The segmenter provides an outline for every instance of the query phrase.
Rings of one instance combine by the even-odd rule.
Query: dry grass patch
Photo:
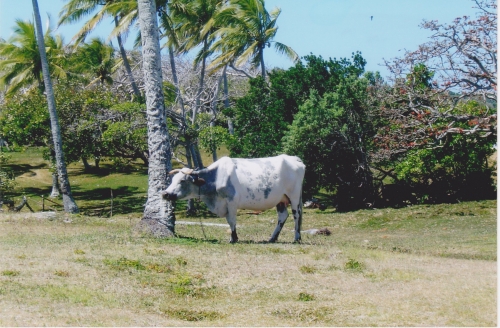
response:
[[[70,222],[60,213],[51,221],[28,214],[0,214],[0,326],[155,326],[385,326],[493,326],[497,325],[496,304],[496,201],[433,207],[419,206],[397,210],[375,210],[341,214],[309,211],[304,214],[304,229],[329,227],[331,236],[304,236],[302,244],[293,244],[293,224],[288,221],[277,244],[264,244],[275,227],[275,212],[268,211],[256,217],[242,214],[238,217],[240,243],[231,246],[226,228],[177,225],[178,239],[156,239],[138,234],[134,229],[138,219],[129,217],[106,219],[72,215]],[[223,219],[209,218],[209,222],[224,223]]]

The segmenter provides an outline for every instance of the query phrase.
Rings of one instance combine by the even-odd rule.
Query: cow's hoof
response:
[[[299,244],[301,243],[301,239],[298,239],[294,240],[294,243]]]
[[[272,238],[270,239],[269,239],[268,243],[274,243],[278,240],[276,239],[274,239]]]
[[[229,242],[232,244],[234,244],[238,242],[238,239],[234,240],[232,238]]]

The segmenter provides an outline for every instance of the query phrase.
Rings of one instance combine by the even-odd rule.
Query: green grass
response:
[[[132,163],[125,172],[117,172],[113,169],[112,162],[103,159],[100,164],[100,169],[85,173],[82,163],[71,163],[68,167],[68,173],[73,195],[82,215],[109,217],[112,209],[113,215],[127,214],[132,215],[141,215],[147,195],[147,169],[140,160]],[[13,196],[16,203],[21,201],[22,196],[27,196],[29,205],[36,211],[42,211],[42,196],[46,197],[50,194],[52,185],[49,161],[42,160],[42,148],[29,147],[22,151],[10,152],[11,158],[7,166],[16,178],[17,187]],[[62,202],[59,198],[55,204],[45,199],[45,209],[62,210]],[[213,161],[211,155],[202,153],[202,160],[207,166]],[[228,151],[224,148],[218,152],[219,157],[227,155]],[[180,167],[180,164],[174,162],[174,167]],[[180,202],[179,207],[184,206],[185,202]],[[113,209],[111,205],[111,198],[113,198]]]

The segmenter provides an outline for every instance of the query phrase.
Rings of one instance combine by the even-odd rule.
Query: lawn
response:
[[[4,213],[0,215],[0,326],[497,326],[497,201],[483,201],[453,204],[411,206],[399,209],[376,209],[342,213],[305,209],[303,230],[328,228],[330,235],[311,235],[304,232],[302,244],[293,244],[293,221],[286,222],[278,243],[265,244],[276,224],[275,210],[269,210],[256,216],[240,210],[238,217],[239,244],[228,244],[229,234],[224,218],[185,218],[179,210],[176,238],[158,239],[138,233],[136,226],[140,219],[140,210],[112,215],[69,215],[59,212],[47,216],[23,210],[18,214]],[[102,188],[102,199],[93,200],[100,206],[106,206],[108,189],[119,190],[121,185],[130,188],[115,196],[116,203],[123,197],[141,197],[145,192],[141,171],[96,175],[72,174],[70,169],[70,180],[74,182],[75,198],[85,207],[92,208],[90,197],[95,189]],[[48,187],[32,186],[50,192],[50,183]]]

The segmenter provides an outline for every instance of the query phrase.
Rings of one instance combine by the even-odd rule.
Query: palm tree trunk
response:
[[[57,198],[60,194],[58,187],[58,181],[57,172],[53,172],[52,175],[52,190],[50,195],[49,198]]]
[[[33,7],[36,25],[37,41],[41,59],[43,75],[48,106],[51,123],[51,129],[53,138],[57,171],[62,195],[63,195],[63,203],[65,212],[72,213],[78,213],[79,210],[72,196],[71,189],[68,177],[62,146],[62,140],[58,118],[56,110],[55,99],[47,60],[43,35],[40,15],[37,0],[32,0]]]
[[[262,77],[265,81],[266,75],[266,73],[264,61],[264,57],[263,52],[264,52],[265,44],[264,47],[260,50],[259,55],[260,59],[261,71]]]
[[[191,216],[195,215],[197,211],[195,206],[194,199],[190,199],[187,201],[186,210],[186,214],[187,216]],[[192,158],[191,154],[190,147],[187,143],[185,146],[186,153],[186,157],[188,168],[193,168],[192,163]]]
[[[171,154],[166,117],[166,113],[162,88],[162,82],[161,61],[155,0],[138,0],[138,17],[142,40],[143,71],[144,75],[147,113],[149,159],[148,172],[148,197],[145,207],[143,217],[140,223],[140,228],[159,237],[173,236],[175,232],[175,223],[174,204],[162,198],[161,191],[165,190],[171,181],[171,177],[167,174],[171,168]]]
[[[123,44],[121,36],[121,34],[117,34],[117,41],[119,48],[120,52],[124,65],[126,71],[134,93],[137,98],[140,99],[141,95],[134,78],[132,72]],[[118,19],[115,15],[114,19],[115,23],[115,26],[118,26]]]
[[[203,90],[204,85],[204,81],[206,66],[206,57],[203,57],[201,70],[198,90],[196,96],[196,100],[192,115],[192,123],[194,126],[196,118],[196,115],[199,110],[201,106],[201,98]],[[203,53],[205,54],[207,50],[208,44],[207,36],[204,40],[203,49]]]
[[[171,69],[172,73],[172,77],[176,91],[176,95],[178,103],[181,108],[182,116],[182,120],[180,128],[180,131],[185,131],[186,125],[186,115],[184,103],[182,95],[179,86],[174,53],[172,46],[168,46],[168,51]],[[196,209],[194,199],[188,199],[186,209],[186,214],[189,216],[196,214]],[[187,141],[185,148],[186,152],[186,157],[188,165],[188,168],[193,168],[192,164],[192,160],[191,151],[190,141]]]
[[[177,73],[174,54],[174,50],[173,50],[172,46],[168,46],[168,51],[170,63],[174,85],[176,89],[176,96],[182,111],[183,124],[185,125],[185,109],[182,95],[180,91]]]
[[[213,128],[215,127],[215,122],[217,114],[217,106],[218,96],[220,88],[220,86],[225,75],[226,70],[227,66],[225,66],[219,79],[217,83],[212,102],[211,107],[212,115],[212,119],[210,123],[210,127]],[[215,146],[211,148],[213,162],[217,162],[217,149]]]
[[[226,109],[229,108],[229,95],[228,88],[227,69],[227,65],[224,69],[223,74],[223,78],[224,88],[223,93],[224,91],[224,106]],[[234,135],[234,126],[233,122],[231,118],[228,118],[228,128],[230,135]]]
[[[202,61],[202,65],[200,75],[199,85],[196,97],[196,100],[192,115],[192,123],[196,128],[196,116],[201,106],[201,98],[204,86],[204,80],[206,68],[206,57],[204,57]],[[203,166],[202,160],[199,148],[196,140],[192,145],[192,149],[193,161],[198,163],[197,168],[201,169]],[[207,51],[208,43],[207,37],[205,36],[203,49],[204,53]]]

